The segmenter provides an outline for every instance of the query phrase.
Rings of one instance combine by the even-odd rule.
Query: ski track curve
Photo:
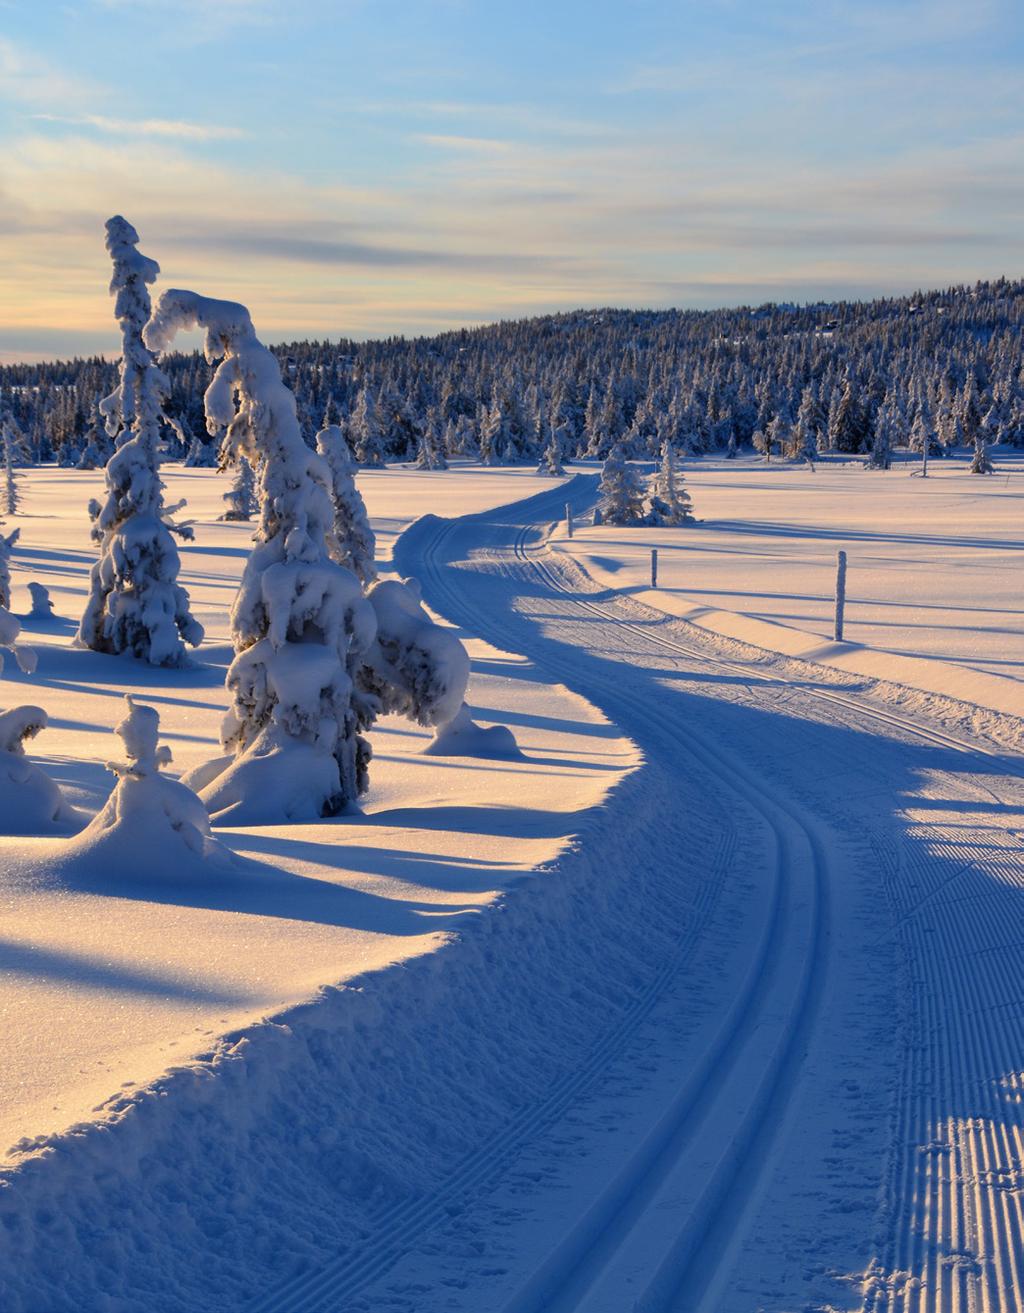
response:
[[[828,978],[831,936],[831,833],[816,820],[812,786],[796,802],[720,741],[648,704],[631,685],[630,664],[659,659],[692,663],[734,678],[742,694],[766,698],[765,685],[800,700],[800,714],[868,732],[903,753],[925,744],[937,759],[922,798],[907,798],[893,825],[864,834],[905,966],[904,1044],[891,1101],[891,1151],[878,1170],[880,1197],[873,1256],[860,1283],[864,1313],[987,1313],[1024,1308],[1024,1210],[1022,1206],[1024,1051],[1020,975],[1024,875],[1019,838],[998,823],[1024,800],[1020,768],[998,752],[835,687],[794,685],[759,652],[753,659],[691,627],[599,589],[573,563],[543,553],[541,528],[559,518],[567,499],[577,513],[593,501],[595,479],[578,478],[511,508],[415,528],[397,545],[396,561],[423,581],[425,599],[438,613],[506,650],[528,655],[545,672],[588,697],[638,742],[651,763],[686,760],[764,825],[771,847],[764,923],[746,973],[689,1077],[620,1171],[501,1307],[506,1313],[556,1313],[607,1306],[656,1313],[719,1307],[737,1248],[751,1227],[787,1134]],[[360,1250],[275,1290],[251,1309],[334,1310],[376,1307],[355,1297],[379,1283],[428,1234],[490,1187],[521,1151],[597,1083],[658,1003],[703,933],[736,846],[735,830],[725,827],[703,903],[680,935],[678,952],[583,1065],[552,1090],[543,1105],[523,1109],[497,1140],[472,1153],[432,1196],[408,1201],[376,1218],[372,1236]],[[521,584],[544,598],[547,625],[568,631],[586,621],[588,640],[608,657],[603,666],[573,661],[571,646],[536,641],[540,622],[483,602],[488,586],[467,591],[466,559],[512,591]],[[690,1202],[666,1244],[663,1214],[649,1238],[655,1201],[675,1173],[688,1175]],[[695,1140],[711,1112],[730,1112],[731,1136],[693,1178]],[[619,1305],[615,1263],[631,1247],[651,1260],[641,1284]],[[849,774],[871,767],[864,747]],[[876,795],[891,803],[883,770]],[[733,1307],[789,1308],[767,1300]],[[856,796],[843,803],[856,824]]]

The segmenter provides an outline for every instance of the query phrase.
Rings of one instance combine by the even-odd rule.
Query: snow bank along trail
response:
[[[1022,1305],[1021,1104],[1024,1039],[1018,1006],[1024,876],[1019,840],[1024,800],[1019,759],[882,703],[847,678],[731,644],[597,589],[569,562],[533,549],[541,528],[560,515],[567,495],[581,510],[592,493],[585,479],[515,507],[447,524],[424,522],[397,545],[399,567],[416,558],[432,604],[456,622],[471,621],[495,642],[527,652],[545,671],[584,691],[642,745],[647,763],[637,780],[656,801],[659,863],[666,878],[687,886],[708,856],[700,827],[733,824],[750,843],[711,879],[715,890],[700,940],[630,1038],[557,1124],[542,1126],[503,1177],[367,1290],[360,1308],[549,1310],[870,1308],[880,1309],[1011,1309]],[[329,1279],[309,1288],[304,1308],[349,1307]],[[632,914],[656,920],[658,907],[637,902]],[[700,957],[714,943],[714,964]]]

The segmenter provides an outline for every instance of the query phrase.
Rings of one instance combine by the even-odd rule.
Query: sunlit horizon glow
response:
[[[505,8],[467,0],[389,5],[231,0],[215,5],[86,0],[54,8],[0,2],[0,361],[117,351],[102,225],[112,212],[128,216],[162,269],[160,287],[182,286],[245,302],[266,341],[431,333],[507,318],[604,305],[652,308],[869,297],[1020,273],[1024,268],[1024,133],[1019,114],[1022,17],[1010,1],[753,5],[750,1],[519,4],[513,28]]]

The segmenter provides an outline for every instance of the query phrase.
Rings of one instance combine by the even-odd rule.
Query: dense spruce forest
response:
[[[866,453],[874,465],[887,466],[892,449],[903,446],[937,455],[972,443],[1024,445],[1024,281],[1000,280],[899,298],[802,306],[773,304],[712,311],[581,311],[457,331],[430,338],[291,342],[274,348],[297,399],[304,434],[310,443],[326,417],[341,424],[356,457],[364,466],[415,459],[425,467],[442,466],[446,456],[469,456],[490,464],[536,461],[556,436],[562,455],[602,458],[619,442],[626,457],[653,457],[668,442],[684,454],[731,453],[749,445],[769,456],[812,457],[817,452]],[[24,460],[87,466],[103,463],[111,447],[97,405],[117,385],[117,362],[95,358],[0,367],[3,409]],[[212,372],[200,354],[165,356],[169,454],[197,464],[216,463],[218,442],[205,431],[202,397]]]

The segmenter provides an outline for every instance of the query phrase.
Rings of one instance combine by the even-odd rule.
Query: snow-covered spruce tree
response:
[[[565,472],[562,462],[562,443],[563,427],[559,427],[551,430],[548,442],[543,452],[542,458],[537,470],[538,474],[554,477],[563,477]]]
[[[54,618],[54,607],[48,589],[38,581],[30,581],[27,585],[31,598],[29,617],[34,620],[50,620]]]
[[[84,445],[78,459],[77,468],[81,470],[89,470],[98,468],[105,464],[110,454],[109,438],[105,432],[102,416],[100,412],[100,400],[98,396],[93,405],[89,427],[85,435]]]
[[[770,459],[770,450],[775,449],[784,454],[790,450],[793,434],[793,426],[791,416],[786,408],[782,408],[771,419],[766,430],[767,444],[766,459]]]
[[[425,424],[419,439],[415,464],[418,469],[430,471],[447,469],[448,465],[443,448],[443,440],[438,421],[436,410],[431,410],[427,415]]]
[[[866,468],[886,471],[891,468],[893,447],[899,442],[905,421],[894,396],[888,391],[877,411]]]
[[[204,328],[206,360],[219,363],[204,397],[208,428],[214,433],[225,430],[223,449],[247,458],[257,470],[261,511],[253,548],[231,616],[235,655],[226,679],[233,701],[222,725],[221,740],[228,754],[190,776],[214,817],[248,823],[314,818],[337,813],[364,790],[370,751],[358,730],[372,721],[374,705],[354,694],[354,675],[375,637],[375,616],[354,574],[330,559],[328,544],[334,522],[330,469],[303,441],[293,393],[283,384],[277,360],[257,338],[247,309],[239,304],[209,299],[188,291],[169,290],[162,295],[145,335],[149,347],[160,352],[168,348],[179,330]]]
[[[609,452],[604,462],[599,488],[602,523],[613,525],[632,525],[643,524],[645,517],[645,492],[644,481],[635,466],[626,461],[620,444],[616,444]]]
[[[169,384],[141,336],[152,309],[148,287],[160,272],[157,264],[137,251],[138,235],[128,222],[118,215],[107,222],[107,247],[115,267],[109,290],[116,295],[115,314],[121,325],[123,348],[118,389],[100,404],[111,432],[120,428],[116,449],[105,467],[106,500],[96,505],[92,533],[100,548],[100,558],[91,570],[89,599],[78,632],[78,643],[101,653],[131,653],[155,665],[180,666],[187,663],[184,644],[197,646],[204,630],[190,614],[188,594],[176,581],[181,563],[171,534],[178,530],[167,522],[158,464],[162,401]]]
[[[377,621],[376,637],[357,676],[359,687],[376,700],[380,712],[400,714],[421,725],[440,729],[454,720],[462,708],[470,670],[469,655],[452,630],[436,625],[422,607],[420,589],[416,579],[401,581],[387,579],[376,584],[367,595]]]
[[[479,445],[479,458],[482,465],[492,467],[497,466],[501,460],[505,426],[499,405],[485,409],[481,419]]]
[[[16,515],[19,510],[20,497],[17,471],[15,461],[15,444],[12,430],[5,425],[3,434],[4,480],[4,506],[6,515]]]
[[[364,386],[360,392],[350,420],[350,426],[356,458],[360,465],[370,468],[383,468],[385,464],[385,453],[384,434],[374,397],[368,386]]]
[[[172,760],[169,748],[159,745],[159,716],[154,707],[137,704],[127,695],[125,716],[114,729],[123,742],[126,761],[106,763],[118,780],[105,805],[85,829],[69,844],[69,856],[87,856],[92,870],[102,870],[105,879],[111,875],[151,881],[168,879],[175,882],[200,873],[203,866],[229,871],[238,863],[233,853],[212,836],[208,810],[190,787],[163,775],[160,770]]]
[[[647,521],[651,524],[672,526],[695,523],[691,500],[683,484],[683,478],[676,465],[675,450],[667,441],[663,446],[660,466],[652,481]]]
[[[67,802],[58,784],[26,756],[25,743],[47,726],[47,715],[40,707],[23,705],[0,712],[0,834],[37,834],[64,828],[76,821],[75,812]]]
[[[331,491],[334,510],[333,526],[327,540],[328,550],[333,560],[353,572],[365,587],[376,581],[377,573],[375,563],[376,542],[363,499],[355,483],[355,466],[343,432],[338,425],[327,425],[316,435],[316,450],[327,464],[331,479]]]
[[[183,463],[186,468],[214,468],[217,462],[216,449],[214,443],[205,443],[197,436],[193,436],[190,441],[186,450]]]
[[[10,580],[10,554],[21,530],[16,529],[7,536],[0,530],[0,674],[3,669],[5,652],[12,656],[24,673],[32,673],[36,664],[35,654],[32,650],[17,646],[17,640],[20,633],[20,623],[10,612],[11,589]]]
[[[792,451],[796,459],[804,460],[812,469],[818,457],[818,434],[821,423],[821,411],[813,389],[809,386],[804,388],[794,430]]]
[[[252,467],[244,455],[237,455],[234,460],[235,472],[231,487],[222,497],[228,507],[219,519],[226,522],[245,522],[250,520],[256,508],[255,483]]]
[[[181,291],[164,292],[145,334],[148,347],[165,351],[180,329],[204,328],[206,359],[219,362],[204,399],[208,428],[224,433],[223,449],[245,453],[258,471],[261,510],[259,525],[231,618],[236,653],[226,680],[234,701],[222,725],[222,742],[230,754],[192,772],[188,778],[215,818],[234,823],[265,823],[330,815],[353,803],[368,785],[369,745],[361,735],[385,709],[399,711],[426,725],[443,726],[461,709],[468,675],[468,657],[455,635],[433,624],[421,607],[415,582],[378,584],[367,600],[355,574],[329,557],[335,520],[330,467],[302,439],[293,393],[283,384],[275,356],[257,339],[246,307]]]
[[[988,453],[988,446],[984,430],[979,426],[976,432],[974,440],[974,452],[970,468],[970,472],[974,474],[994,474],[994,468]]]

